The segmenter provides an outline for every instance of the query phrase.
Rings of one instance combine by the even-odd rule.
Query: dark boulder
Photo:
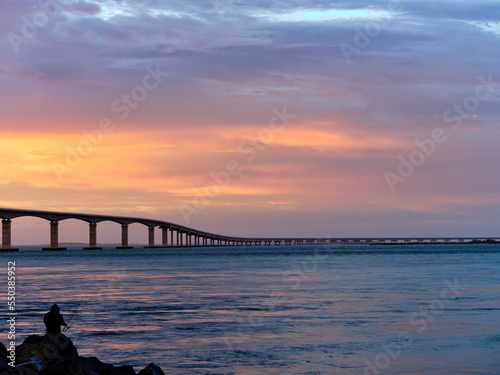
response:
[[[47,335],[41,336],[35,335],[29,336],[21,345],[16,348],[16,361],[18,365],[34,357],[40,360],[44,368],[53,362],[58,362],[65,359],[78,357],[78,352],[72,341],[66,336],[62,334],[54,335]]]
[[[2,343],[0,343],[0,359],[4,359],[7,360],[8,355],[8,351],[6,346]]]
[[[136,372],[134,371],[132,366],[118,366],[120,367],[115,367],[106,369],[99,373],[99,375],[136,375]]]
[[[123,366],[115,367],[109,364],[103,363],[94,357],[86,358],[85,356],[72,359],[67,359],[57,363],[52,364],[44,370],[45,375],[137,375],[131,366]]]
[[[57,349],[57,355],[64,358],[78,358],[78,352],[71,339],[63,334],[60,333],[55,335],[53,334],[47,334],[42,337],[42,343],[55,345]]]
[[[9,355],[8,351],[6,347],[3,343],[0,343],[0,374],[7,371],[11,369],[12,367],[8,365],[9,361],[8,356]]]
[[[16,350],[16,365],[19,365],[25,362],[29,361],[33,358],[37,358],[41,363],[44,368],[49,362],[57,357],[57,348],[50,344],[35,343],[27,344],[22,343]]]
[[[105,364],[100,361],[95,357],[85,358],[87,357],[79,357],[75,358],[65,359],[59,362],[51,364],[44,369],[45,375],[100,375],[102,371],[113,366]]]
[[[13,367],[9,366],[7,360],[0,358],[0,374],[9,370]]]
[[[62,334],[41,336],[35,335],[29,336],[21,345],[16,348],[16,369],[8,365],[8,356],[7,349],[4,345],[0,343],[0,375],[137,375],[132,366],[114,366],[109,364],[105,364],[95,357],[79,357],[77,350],[73,343],[69,338]],[[139,375],[165,375],[161,368],[153,364],[149,364]]]
[[[138,375],[165,375],[161,368],[158,366],[152,363],[148,365],[144,370],[140,371]]]
[[[43,372],[43,368],[42,361],[36,357],[32,357],[23,361],[23,362],[17,365],[14,373],[16,374],[18,373],[22,375],[44,374]]]

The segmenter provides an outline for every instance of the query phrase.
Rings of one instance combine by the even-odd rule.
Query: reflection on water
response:
[[[117,364],[131,364],[141,369],[151,362],[157,363],[169,374],[399,374],[500,374],[500,247],[463,245],[437,246],[350,246],[309,247],[229,248],[195,249],[154,249],[48,252],[30,251],[28,247],[16,254],[1,254],[5,262],[16,259],[18,278],[18,310],[22,316],[17,327],[22,339],[31,334],[43,332],[42,316],[55,301],[60,305],[67,320],[71,317],[69,334],[83,356],[98,356],[101,360]],[[449,282],[458,284],[457,295],[445,291]]]

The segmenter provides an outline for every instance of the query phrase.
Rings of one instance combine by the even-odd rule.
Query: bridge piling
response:
[[[95,223],[89,223],[89,245],[88,247],[84,247],[84,250],[98,250],[102,249],[102,247],[98,247],[97,244],[97,224]]]
[[[3,219],[2,222],[2,246],[1,251],[6,252],[12,252],[19,251],[19,249],[15,249],[11,247],[11,220],[9,219]]]
[[[10,249],[11,245],[11,220],[9,219],[3,219],[2,222],[2,249],[7,250],[5,249]]]
[[[129,246],[128,241],[128,225],[126,224],[122,224],[121,227],[121,246],[118,246],[117,249],[131,249],[134,247]]]
[[[48,248],[43,248],[42,250],[58,251],[59,250],[66,250],[66,248],[64,247],[59,247],[58,242],[58,226],[59,222],[57,221],[50,221],[50,247]]]
[[[161,227],[162,233],[162,247],[166,248],[167,246],[168,248],[168,229],[170,229],[166,226],[162,226],[164,227]]]
[[[143,248],[155,248],[155,227],[150,227],[152,226],[148,227],[148,245]]]
[[[50,222],[50,244],[51,248],[57,248],[58,246],[58,223],[57,221],[54,221]]]

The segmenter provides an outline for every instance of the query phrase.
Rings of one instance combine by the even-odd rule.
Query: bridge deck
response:
[[[122,245],[118,248],[131,248],[128,244],[128,225],[138,223],[148,227],[148,247],[211,246],[220,246],[293,245],[319,245],[342,244],[396,244],[429,243],[457,243],[480,242],[493,242],[500,241],[500,237],[483,237],[479,236],[465,237],[364,237],[360,238],[350,237],[293,238],[271,237],[267,238],[241,237],[227,236],[203,231],[170,222],[158,220],[132,217],[61,212],[0,208],[0,217],[2,221],[2,250],[7,251],[15,250],[11,246],[11,223],[13,219],[21,217],[36,217],[44,219],[50,222],[51,245],[46,249],[55,250],[62,250],[58,243],[58,223],[63,220],[72,219],[82,220],[89,223],[89,249],[98,249],[96,238],[97,224],[106,221],[114,222],[122,226]],[[154,231],[157,227],[162,228],[162,246],[155,245]]]

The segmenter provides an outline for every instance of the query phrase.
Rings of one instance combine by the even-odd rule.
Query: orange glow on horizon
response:
[[[90,210],[102,212],[119,210],[123,215],[135,212],[153,213],[161,208],[175,210],[180,203],[188,203],[204,192],[207,186],[218,185],[215,198],[210,198],[210,205],[249,207],[256,206],[297,207],[302,205],[320,207],[325,201],[341,203],[343,199],[371,194],[373,188],[386,189],[380,176],[330,170],[326,173],[320,168],[311,169],[307,158],[324,159],[325,166],[337,159],[355,160],[366,158],[374,150],[379,153],[404,147],[407,141],[367,132],[360,137],[339,123],[317,122],[308,125],[298,122],[273,133],[272,139],[258,139],[259,132],[270,127],[261,125],[234,127],[229,131],[227,127],[204,129],[181,128],[132,131],[118,128],[114,132],[87,137],[82,133],[10,133],[3,136],[0,167],[3,175],[3,188],[12,199],[4,202],[5,207],[31,208],[35,202],[43,209],[86,211]],[[227,163],[237,163],[239,172],[231,176],[228,182],[217,183],[213,176],[221,173],[227,175]],[[44,198],[24,198],[20,193],[35,188],[45,189]],[[76,197],[99,191],[80,203]]]

